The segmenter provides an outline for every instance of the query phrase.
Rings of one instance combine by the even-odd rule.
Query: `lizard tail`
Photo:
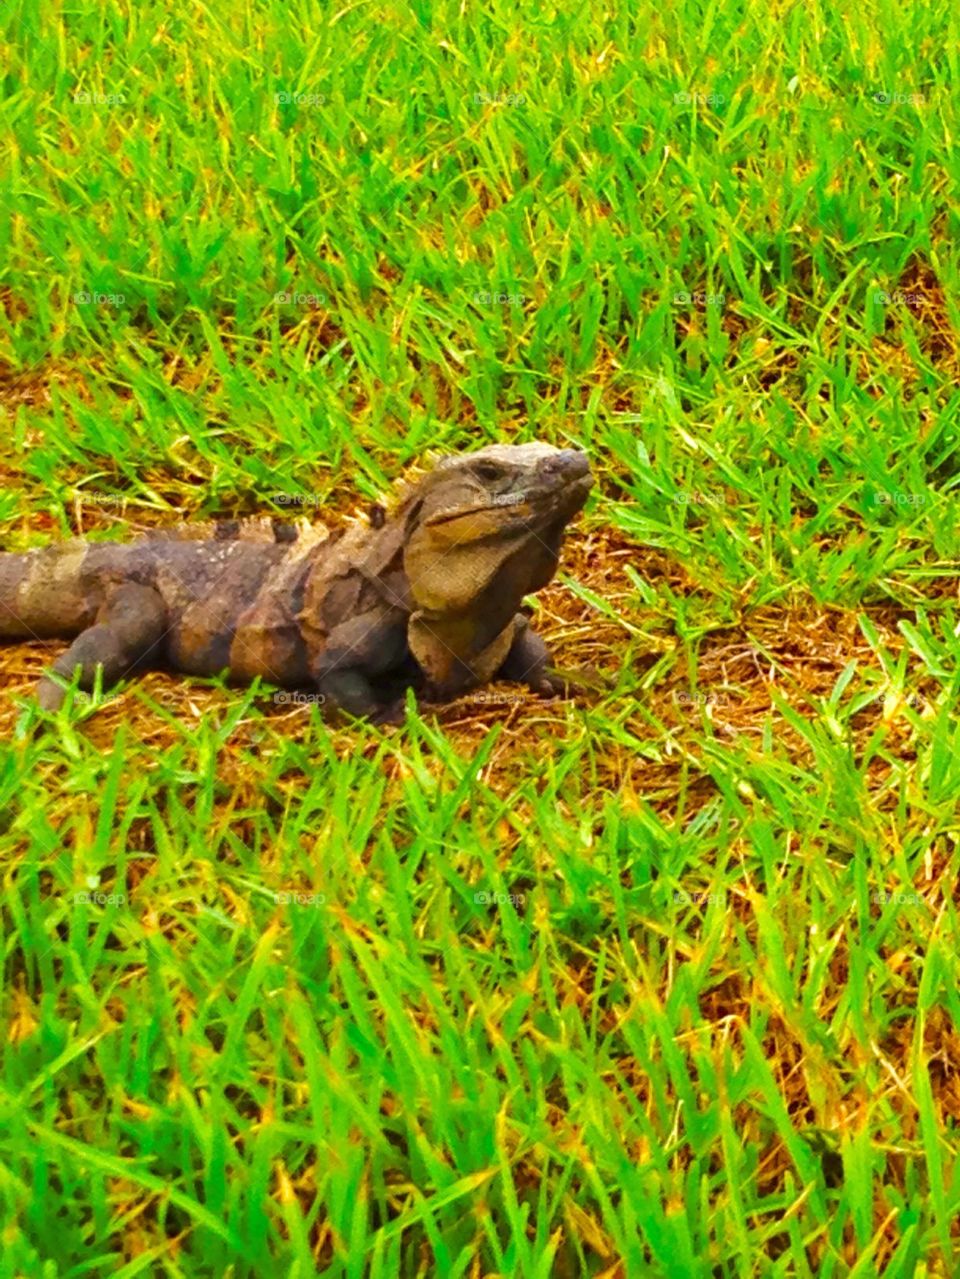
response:
[[[18,554],[0,552],[0,638],[68,638],[77,635],[95,620],[98,605],[86,596],[81,583],[81,566],[90,548],[83,542],[70,541]]]

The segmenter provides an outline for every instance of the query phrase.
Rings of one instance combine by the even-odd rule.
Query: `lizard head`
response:
[[[512,617],[524,597],[547,584],[556,570],[564,528],[582,508],[594,481],[585,453],[538,443],[518,445],[495,445],[444,460],[421,480],[404,505],[406,520],[404,566],[415,605],[431,617],[484,614],[484,631],[488,630],[488,615]]]

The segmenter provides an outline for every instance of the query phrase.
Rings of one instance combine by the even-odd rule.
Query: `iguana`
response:
[[[548,650],[519,610],[524,597],[544,587],[556,573],[564,528],[584,505],[593,480],[586,454],[539,443],[491,446],[445,459],[398,495],[396,504],[329,536],[308,536],[264,522],[254,529],[234,523],[148,535],[126,544],[74,540],[19,554],[0,554],[0,639],[72,638],[37,686],[40,706],[56,710],[77,673],[81,688],[91,689],[99,666],[105,688],[139,667],[164,666],[188,674],[250,681],[257,676],[285,688],[314,688],[323,700],[358,716],[382,716],[409,685],[429,700],[446,700],[495,677],[523,682],[541,693],[555,691],[546,669]]]

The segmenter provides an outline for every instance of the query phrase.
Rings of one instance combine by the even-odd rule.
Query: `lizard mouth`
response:
[[[585,453],[574,450],[562,450],[539,467],[536,486],[527,494],[530,524],[565,522],[572,518],[583,506],[595,482]]]

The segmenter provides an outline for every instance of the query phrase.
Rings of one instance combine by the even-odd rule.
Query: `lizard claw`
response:
[[[571,694],[568,682],[560,675],[546,676],[530,686],[532,691],[540,697],[547,698],[567,697]]]
[[[65,691],[60,685],[47,677],[43,677],[37,685],[35,695],[37,703],[43,710],[53,712],[59,710],[65,701]]]
[[[384,704],[369,715],[368,719],[370,723],[376,726],[402,725],[405,721],[405,702],[402,698]]]

